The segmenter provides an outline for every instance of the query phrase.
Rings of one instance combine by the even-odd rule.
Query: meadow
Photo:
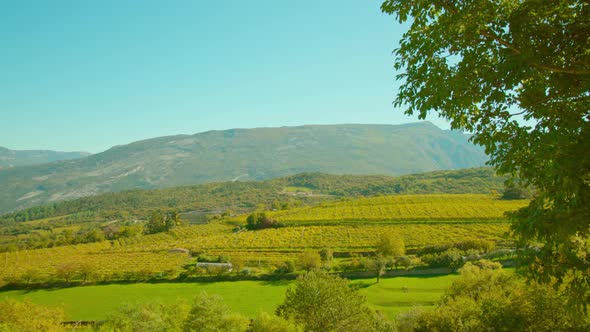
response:
[[[293,281],[235,281],[233,282],[186,283],[170,283],[152,284],[142,283],[122,285],[105,285],[26,291],[21,290],[0,292],[0,299],[12,298],[21,300],[29,299],[34,303],[55,307],[62,306],[70,320],[100,320],[106,318],[108,314],[124,303],[141,303],[153,301],[164,303],[172,303],[176,301],[189,301],[200,292],[220,295],[233,311],[252,317],[260,310],[272,313],[278,304],[283,301],[285,291]],[[383,312],[391,318],[401,312],[406,311],[415,306],[432,307],[456,277],[455,275],[444,275],[442,276],[425,276],[384,278],[377,284],[374,279],[355,280],[351,283],[358,286],[367,299],[370,306]]]

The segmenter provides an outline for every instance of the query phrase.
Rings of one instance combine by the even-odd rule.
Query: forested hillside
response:
[[[455,171],[441,171],[395,177],[384,176],[336,175],[317,173],[304,173],[266,181],[224,182],[150,190],[136,190],[105,194],[30,208],[1,216],[0,220],[4,224],[66,215],[88,213],[99,219],[130,217],[142,218],[148,215],[151,210],[173,210],[181,212],[196,211],[207,213],[220,213],[227,210],[235,212],[245,212],[255,209],[259,203],[270,208],[273,202],[304,204],[344,197],[402,194],[471,193],[476,194],[486,194],[492,191],[502,192],[505,178],[497,176],[491,168],[475,168]]]

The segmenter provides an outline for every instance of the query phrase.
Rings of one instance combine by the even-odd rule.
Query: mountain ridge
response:
[[[43,164],[56,161],[77,159],[89,156],[91,155],[91,153],[80,151],[67,151],[41,150],[13,150],[0,146],[0,169],[4,168],[34,165]]]
[[[251,129],[241,128],[211,131],[189,135],[177,135],[158,137],[115,146],[105,151],[80,159],[61,161],[41,165],[17,167],[0,170],[0,187],[6,188],[0,195],[0,213],[31,206],[104,193],[137,188],[142,189],[160,188],[236,179],[247,180],[261,180],[305,172],[325,172],[335,174],[367,174],[400,175],[422,172],[483,166],[487,158],[482,149],[468,142],[468,136],[460,133],[443,130],[428,122],[400,125],[369,125],[355,124],[333,125],[308,125],[293,127],[271,127]]]

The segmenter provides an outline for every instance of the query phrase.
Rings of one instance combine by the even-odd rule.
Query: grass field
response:
[[[0,292],[0,300],[6,298],[24,299],[28,298],[34,303],[52,306],[63,306],[70,320],[101,320],[123,303],[139,303],[153,301],[168,303],[181,300],[190,301],[192,297],[203,291],[222,296],[230,308],[249,317],[253,317],[257,311],[262,310],[272,313],[277,305],[282,302],[287,288],[292,282],[288,281],[265,282],[261,281],[236,281],[234,282],[188,283],[139,284],[91,286],[46,290]],[[455,275],[438,276],[400,277],[382,279],[378,285],[374,279],[363,279],[353,281],[367,297],[369,304],[392,318],[399,313],[410,309],[414,306],[432,306],[442,295],[456,277]]]

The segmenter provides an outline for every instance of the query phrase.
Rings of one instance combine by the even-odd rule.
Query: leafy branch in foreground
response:
[[[415,1],[387,0],[381,6],[384,12],[395,15],[400,23],[410,21],[411,25],[395,51],[396,59],[395,68],[404,71],[396,77],[403,82],[394,104],[407,107],[406,115],[416,114],[423,119],[432,111],[449,121],[452,128],[474,133],[473,142],[484,146],[491,159],[490,163],[500,172],[520,179],[523,185],[535,188],[536,194],[529,206],[514,214],[513,230],[524,248],[539,241],[543,246],[527,252],[529,277],[544,282],[557,281],[556,285],[564,285],[570,290],[571,300],[584,308],[590,301],[590,259],[590,153],[590,43],[587,19],[590,15],[590,4],[580,0],[542,1],[538,0],[518,1],[469,0],[465,1]]]

